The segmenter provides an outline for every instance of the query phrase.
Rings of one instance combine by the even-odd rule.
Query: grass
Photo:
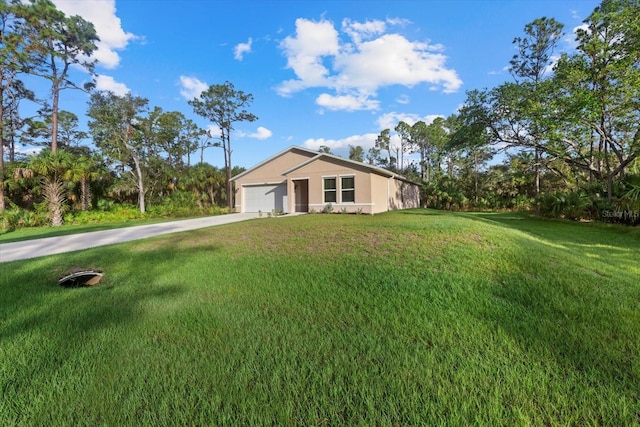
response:
[[[0,424],[57,425],[79,424],[208,425],[612,425],[640,425],[640,233],[637,229],[537,220],[510,214],[456,214],[414,210],[373,216],[313,215],[253,221],[39,259],[0,264]],[[77,265],[104,269],[103,284],[92,288],[63,289],[55,285],[58,275]]]

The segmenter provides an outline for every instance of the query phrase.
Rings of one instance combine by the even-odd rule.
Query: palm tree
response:
[[[218,195],[218,204],[221,204],[221,200],[225,185],[225,179],[224,172],[216,167],[206,163],[201,163],[188,168],[188,169],[183,181],[183,186],[197,195],[199,201],[207,200],[212,205],[216,205],[216,195]]]
[[[71,155],[61,150],[54,153],[50,150],[43,150],[39,155],[31,157],[28,162],[28,169],[40,177],[42,185],[43,197],[47,203],[49,219],[52,226],[58,226],[63,225],[63,208],[66,201],[64,187],[64,177],[72,163]]]
[[[80,184],[80,197],[82,209],[84,211],[89,210],[91,203],[91,194],[90,183],[99,177],[99,173],[97,169],[98,163],[95,159],[84,155],[81,155],[74,158],[72,163],[64,174],[64,178],[69,181]]]

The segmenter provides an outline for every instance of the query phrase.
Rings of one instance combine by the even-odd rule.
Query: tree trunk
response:
[[[91,198],[90,190],[88,180],[86,176],[82,176],[81,181],[81,192],[82,206],[82,210],[85,211],[89,210]]]
[[[478,151],[474,152],[474,190],[475,188],[474,200],[477,205],[478,201],[478,157],[477,152]]]
[[[613,176],[610,163],[608,145],[608,141],[604,141],[605,164],[606,168],[607,184],[607,198],[608,202],[612,202],[613,194],[612,196],[613,184]]]
[[[424,145],[420,147],[420,156],[421,176],[421,182],[424,182],[425,178],[425,152]]]
[[[534,167],[535,173],[535,192],[534,192],[536,207],[536,215],[539,216],[541,215],[540,192],[540,151],[539,146],[536,142],[535,149],[535,163]]]
[[[55,178],[54,178],[44,180],[43,184],[44,190],[44,196],[48,203],[51,225],[55,227],[63,225],[62,206],[64,203],[64,191],[62,182]]]
[[[454,175],[454,158],[452,153],[449,157],[448,166],[448,175],[449,179],[453,179]]]
[[[10,162],[14,162],[15,160],[15,151],[16,153],[15,146],[15,138],[12,134],[11,140],[10,138],[9,156],[9,160]]]
[[[596,169],[596,164],[594,154],[594,137],[593,132],[591,132],[590,141],[589,163],[590,165],[589,172],[588,181],[591,185],[594,181],[594,175],[593,170]]]
[[[53,98],[52,103],[52,125],[51,146],[51,150],[54,155],[57,151],[58,145],[57,141],[58,139],[58,118],[59,96],[59,89],[55,83],[52,91]]]
[[[231,168],[231,151],[229,146],[227,152],[227,156],[226,179],[227,194],[228,204],[228,212],[232,214],[234,207],[234,195],[232,190],[231,173],[232,175]]]
[[[135,166],[137,180],[138,192],[138,200],[140,212],[144,215],[146,213],[145,198],[145,193],[143,180],[142,173],[140,165],[140,160],[138,156],[134,154],[133,158]]]

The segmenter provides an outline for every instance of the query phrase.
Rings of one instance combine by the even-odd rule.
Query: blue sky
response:
[[[506,68],[515,51],[512,40],[523,33],[524,26],[538,17],[553,17],[565,25],[566,38],[558,48],[558,53],[574,48],[573,32],[600,2],[589,0],[436,0],[390,1],[288,0],[284,1],[252,0],[224,1],[196,0],[52,0],[67,15],[79,15],[94,23],[102,41],[95,55],[98,88],[122,94],[128,92],[148,99],[151,107],[158,106],[167,111],[180,111],[204,128],[211,124],[194,114],[187,102],[209,85],[231,81],[237,89],[253,94],[254,98],[250,111],[260,118],[254,123],[236,123],[232,137],[233,165],[249,167],[292,145],[299,145],[314,149],[327,144],[335,154],[346,155],[349,145],[360,145],[368,149],[383,128],[393,128],[400,119],[410,123],[453,114],[465,100],[465,91],[494,86],[511,79]],[[61,100],[61,108],[75,112],[84,124],[88,97],[80,92],[64,91]],[[211,148],[205,152],[205,161],[218,166],[224,164],[221,149]],[[76,80],[89,79],[88,75],[76,72]]]

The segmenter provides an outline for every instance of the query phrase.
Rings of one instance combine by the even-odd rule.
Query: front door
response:
[[[308,203],[309,198],[308,189],[308,180],[294,180],[295,200],[295,212],[308,212]]]

